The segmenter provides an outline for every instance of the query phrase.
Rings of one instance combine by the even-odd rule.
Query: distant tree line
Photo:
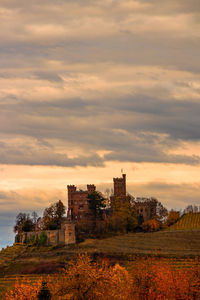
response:
[[[37,231],[47,230],[60,229],[61,223],[66,210],[64,205],[60,199],[59,201],[51,205],[47,208],[44,210],[43,217],[38,217],[37,213],[34,211],[31,215],[28,213],[19,213],[16,218],[16,223],[14,227],[14,232],[18,234],[20,234],[24,232]]]

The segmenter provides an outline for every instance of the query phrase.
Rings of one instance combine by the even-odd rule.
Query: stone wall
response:
[[[147,221],[155,217],[156,213],[156,209],[157,203],[154,199],[148,198],[143,198],[143,199],[135,201],[134,200],[134,204],[136,208],[138,215],[139,216],[143,216],[144,221]]]
[[[19,243],[24,243],[26,239],[30,240],[34,237],[38,236],[39,237],[42,233],[43,231],[46,235],[47,236],[47,240],[46,245],[63,245],[72,244],[76,243],[75,230],[75,224],[71,223],[64,223],[61,225],[61,229],[57,230],[53,230],[37,231],[23,233],[19,235]],[[14,241],[17,242],[17,240]]]

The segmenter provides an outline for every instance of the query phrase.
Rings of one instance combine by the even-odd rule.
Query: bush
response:
[[[30,244],[30,240],[27,236],[26,234],[24,241],[24,244]]]
[[[20,243],[20,239],[21,241],[20,236],[18,233],[15,237],[15,243]]]
[[[46,245],[47,243],[47,236],[45,232],[43,231],[42,231],[38,239],[38,244],[41,245]]]
[[[142,229],[147,232],[159,231],[158,230],[160,229],[160,225],[158,221],[154,219],[146,221],[142,224]]]
[[[61,273],[47,278],[47,285],[45,289],[50,291],[53,300],[60,299],[69,299],[73,300],[88,299],[102,300],[119,299],[123,300],[136,299],[153,299],[157,300],[166,299],[200,299],[200,268],[195,261],[191,261],[189,267],[180,269],[174,266],[171,260],[151,258],[137,258],[134,262],[129,264],[128,269],[129,271],[117,264],[113,266],[103,261],[99,263],[93,261],[85,254],[79,256],[76,261],[69,263],[68,268]],[[26,299],[36,300],[41,289],[42,278],[33,282],[26,278],[21,281],[16,282],[14,288],[7,292],[3,299],[15,300]]]

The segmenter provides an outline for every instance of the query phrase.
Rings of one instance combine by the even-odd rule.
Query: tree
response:
[[[159,222],[162,223],[164,223],[166,219],[168,214],[168,210],[163,206],[161,202],[160,202],[156,199],[155,198],[156,204],[156,216],[153,217]]]
[[[188,205],[184,210],[183,212],[184,214],[189,213],[198,213],[196,212],[200,211],[200,206],[198,209],[198,206],[194,205]]]
[[[95,218],[100,217],[102,217],[102,208],[106,208],[105,199],[101,193],[97,191],[94,191],[90,193],[89,192],[88,197],[89,209],[91,210]]]
[[[47,285],[47,283],[48,282],[44,281],[43,280],[41,288],[37,296],[37,299],[40,300],[45,300],[43,299],[47,300],[50,300],[52,297],[49,289]]]
[[[166,226],[170,226],[177,222],[179,220],[180,216],[180,212],[178,211],[171,210],[168,215],[167,219],[165,223]]]
[[[14,227],[14,232],[18,234],[22,233],[23,232],[29,232],[33,230],[34,229],[34,225],[32,219],[31,219],[29,214],[23,213],[19,213],[16,218],[16,223]]]
[[[47,208],[44,210],[43,217],[43,229],[49,230],[60,229],[61,224],[63,217],[65,213],[65,207],[61,200],[59,200],[59,201],[51,205]]]
[[[133,231],[136,227],[138,222],[137,221],[137,215],[135,207],[132,206],[129,202],[130,201],[126,201],[122,203],[121,204],[118,208],[114,210],[112,215],[110,218],[109,222],[111,230],[115,232],[126,232]]]

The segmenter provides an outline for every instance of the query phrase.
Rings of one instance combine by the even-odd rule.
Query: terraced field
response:
[[[31,281],[29,282],[34,282],[41,278],[44,279],[49,275],[45,274],[31,274],[25,275],[20,274],[16,275],[10,275],[0,276],[0,299],[5,300],[4,296],[6,291],[13,288],[16,281],[20,282],[24,282],[25,279]],[[198,257],[194,258],[174,258],[176,257],[170,258],[163,258],[155,257],[154,259],[156,263],[158,260],[160,264],[168,266],[170,265],[173,269],[193,269],[197,266],[200,267],[200,260]],[[126,269],[128,270],[132,269],[134,265],[136,265],[141,262],[141,258],[136,256],[133,256],[130,260],[130,261],[125,264]],[[53,274],[52,274],[49,276],[57,276]],[[144,256],[143,259],[145,259]]]
[[[200,229],[200,213],[189,213],[184,215],[183,215],[178,222],[171,226],[170,226],[169,230],[181,230]]]
[[[70,260],[74,258],[80,253],[87,253],[98,260],[104,257],[109,260],[112,264],[117,262],[128,269],[130,264],[136,264],[142,258],[147,258],[150,256],[157,260],[161,259],[163,264],[169,264],[175,268],[192,268],[197,265],[200,266],[200,230],[196,229],[185,230],[180,227],[176,230],[163,231],[148,233],[132,233],[110,237],[103,239],[89,239],[79,244],[60,247],[30,247],[23,245],[17,245],[12,247],[8,247],[0,252],[0,297],[7,288],[11,288],[18,277],[22,279],[24,275],[32,281],[36,280],[41,276],[48,276],[40,274],[51,274],[58,271]],[[192,216],[192,218],[187,218],[187,229],[190,223],[199,218]]]

